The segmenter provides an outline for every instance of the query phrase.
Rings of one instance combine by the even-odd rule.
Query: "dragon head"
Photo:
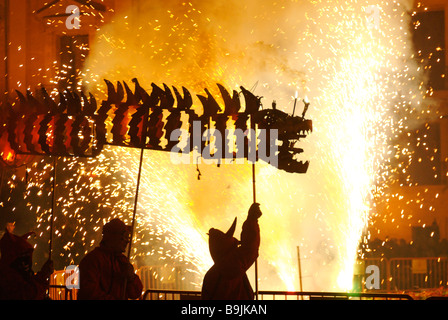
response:
[[[309,165],[309,161],[304,162],[297,159],[298,154],[302,153],[303,149],[296,147],[296,143],[301,139],[306,138],[309,133],[312,132],[312,121],[304,118],[309,105],[309,102],[305,102],[305,107],[302,116],[298,116],[290,115],[276,108],[260,110],[253,115],[259,129],[274,129],[278,130],[278,139],[281,143],[278,147],[278,169],[293,173],[306,173]]]

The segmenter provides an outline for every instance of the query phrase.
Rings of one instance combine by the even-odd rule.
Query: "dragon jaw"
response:
[[[304,118],[304,114],[301,116],[293,116],[277,109],[265,109],[259,111],[253,115],[255,117],[255,121],[260,129],[274,129],[278,130],[278,139],[281,143],[278,148],[278,168],[287,172],[294,173],[306,173],[309,166],[309,161],[298,161],[297,156],[305,150],[296,147],[296,143],[305,138],[312,132],[312,121]]]

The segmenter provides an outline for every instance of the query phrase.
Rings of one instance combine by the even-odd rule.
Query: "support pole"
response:
[[[130,259],[135,225],[135,221],[138,203],[138,198],[141,176],[143,162],[144,152],[146,144],[147,130],[148,119],[150,111],[149,105],[148,107],[148,113],[143,116],[141,144],[141,150],[140,154],[139,167],[137,179],[136,189],[136,193],[134,201],[133,218],[132,216],[131,231],[130,238],[128,246],[128,250],[127,255],[128,259]],[[123,290],[123,299],[127,298],[126,297],[127,287],[127,279],[125,279]]]
[[[50,230],[49,251],[49,257],[50,261],[52,259],[53,243],[54,223],[55,218],[56,200],[55,194],[56,190],[57,164],[58,157],[56,155],[53,159],[53,171],[52,192],[52,207],[51,211]]]
[[[256,140],[257,142],[256,128],[255,121],[254,123],[253,115],[251,115],[251,124],[252,134],[255,136],[250,138],[254,140],[255,156],[254,162],[252,164],[252,177],[253,197],[253,203],[256,203],[256,189],[255,168],[255,164],[258,157],[257,154],[257,145]],[[258,300],[258,257],[255,261],[255,299]]]
[[[301,263],[300,250],[298,245],[297,248],[298,264],[299,279],[300,289],[301,292],[303,292],[302,282],[302,278]],[[303,295],[301,295],[301,299],[303,299]]]
[[[140,159],[138,174],[137,178],[136,193],[134,201],[133,217],[132,218],[131,230],[130,241],[128,247],[128,252],[127,254],[129,260],[130,258],[131,250],[133,239],[134,230],[136,214],[138,202],[139,187],[140,185],[141,175],[143,160],[144,152],[144,148],[141,148]]]
[[[138,202],[139,187],[140,185],[142,167],[143,161],[144,151],[144,147],[141,148],[140,159],[139,168],[138,172],[136,189],[136,193],[134,201],[134,205],[133,214],[131,225],[131,231],[130,238],[128,246],[128,249],[127,256],[129,260],[131,255],[131,250],[135,225],[135,221]],[[126,298],[127,286],[127,279],[125,279],[123,289],[123,293],[122,295],[124,300]]]
[[[253,193],[253,203],[256,203],[256,190],[255,171],[255,161],[252,165],[252,175]],[[256,259],[255,262],[255,297],[257,301],[258,299],[258,259]]]
[[[129,260],[130,258],[134,232],[136,214],[137,210],[139,189],[143,162],[144,152],[146,144],[147,132],[148,119],[150,111],[150,107],[148,104],[147,109],[148,107],[147,113],[143,114],[142,125],[142,129],[141,142],[140,140],[141,145],[141,149],[139,167],[137,179],[136,189],[136,193],[134,201],[134,205],[131,229],[130,241],[128,247],[128,251],[127,255]],[[142,107],[146,107],[144,102]]]
[[[4,57],[5,55],[4,64],[5,71],[4,78],[4,82],[5,86],[4,97],[1,97],[6,99],[8,99],[7,98],[9,94],[9,59],[10,61],[9,52],[9,33],[10,29],[9,24],[10,23],[9,12],[10,11],[9,4],[10,0],[5,0],[4,5],[4,42],[5,40],[4,47]]]

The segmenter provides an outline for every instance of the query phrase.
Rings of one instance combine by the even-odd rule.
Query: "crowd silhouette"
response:
[[[422,227],[412,227],[412,241],[407,241],[402,238],[387,237],[384,239],[375,238],[367,243],[367,245],[363,245],[361,249],[364,258],[397,258],[430,257],[448,257],[448,239],[440,239],[440,234],[438,225],[435,220],[430,226]]]

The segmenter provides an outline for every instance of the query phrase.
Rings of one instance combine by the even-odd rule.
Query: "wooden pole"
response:
[[[142,168],[144,152],[144,148],[141,148],[140,159],[138,174],[137,178],[136,193],[134,201],[133,217],[132,218],[131,230],[130,241],[128,247],[128,254],[127,252],[128,259],[130,259],[131,249],[133,238],[135,222],[138,200],[139,189],[141,177]]]
[[[5,91],[4,93],[5,97],[4,97],[6,100],[9,94],[9,59],[10,61],[9,52],[9,33],[10,29],[9,25],[10,21],[9,14],[9,4],[10,0],[5,0],[4,11],[4,57],[5,55],[4,64],[4,69],[5,67],[4,74],[4,85]]]
[[[53,171],[52,192],[52,207],[51,211],[50,230],[49,253],[49,257],[50,261],[52,259],[53,241],[54,223],[55,217],[56,201],[55,194],[56,190],[57,164],[58,157],[55,156],[53,159]]]
[[[140,160],[138,174],[137,178],[136,193],[134,201],[134,206],[132,219],[131,226],[131,232],[128,247],[127,257],[130,261],[132,243],[133,241],[133,237],[135,225],[135,221],[138,203],[138,196],[141,177],[142,166],[143,162],[144,151],[144,147],[141,148],[140,156]],[[127,285],[127,278],[125,278],[123,287],[123,291],[122,295],[123,299],[126,299]],[[143,141],[146,142],[145,138]]]
[[[56,175],[57,167],[57,161],[58,157],[54,155],[53,160],[53,171],[52,192],[52,205],[50,223],[50,228],[49,249],[49,256],[48,260],[52,260],[53,243],[54,223],[55,217],[56,199],[55,195],[56,189],[56,181],[57,173]],[[50,300],[50,292],[48,288],[46,291],[46,298]]]
[[[252,175],[253,193],[253,203],[256,203],[256,190],[255,171],[255,161],[252,165]],[[258,299],[258,259],[256,259],[255,262],[255,297],[257,301]]]
[[[128,250],[127,255],[128,259],[130,259],[135,225],[135,221],[138,203],[138,198],[141,175],[143,162],[144,152],[146,144],[147,130],[148,119],[150,111],[150,109],[148,106],[148,113],[143,116],[141,144],[140,160],[138,174],[137,178],[136,193],[134,201],[133,218],[132,216],[131,231],[130,238],[128,246]],[[126,297],[127,287],[127,279],[125,279],[123,290],[123,299],[127,298]]]
[[[257,147],[256,140],[257,142],[256,131],[256,127],[255,123],[253,119],[253,114],[251,117],[251,125],[252,133],[254,136],[250,139],[254,139],[255,155],[256,155],[253,163],[252,164],[252,177],[253,197],[253,203],[256,203],[256,188],[255,167],[255,163],[257,159]],[[254,264],[255,270],[255,299],[258,300],[258,257],[255,261],[255,266]]]
[[[295,113],[295,111],[297,100],[297,96],[294,101],[294,105],[292,115],[293,117]]]
[[[301,292],[303,291],[302,282],[302,278],[301,263],[300,250],[298,245],[297,247],[298,263],[299,279],[300,286],[300,290]],[[303,297],[301,294],[301,298],[303,299]]]
[[[141,149],[139,167],[137,179],[136,192],[134,203],[133,215],[132,219],[131,230],[130,241],[128,247],[128,259],[130,259],[132,243],[133,242],[133,238],[135,223],[136,214],[138,202],[138,198],[141,175],[143,162],[144,152],[146,144],[147,132],[148,119],[150,112],[150,106],[148,105],[147,113],[143,114],[142,125],[142,129],[141,142],[140,140],[141,145]],[[144,102],[142,108],[145,104]]]

